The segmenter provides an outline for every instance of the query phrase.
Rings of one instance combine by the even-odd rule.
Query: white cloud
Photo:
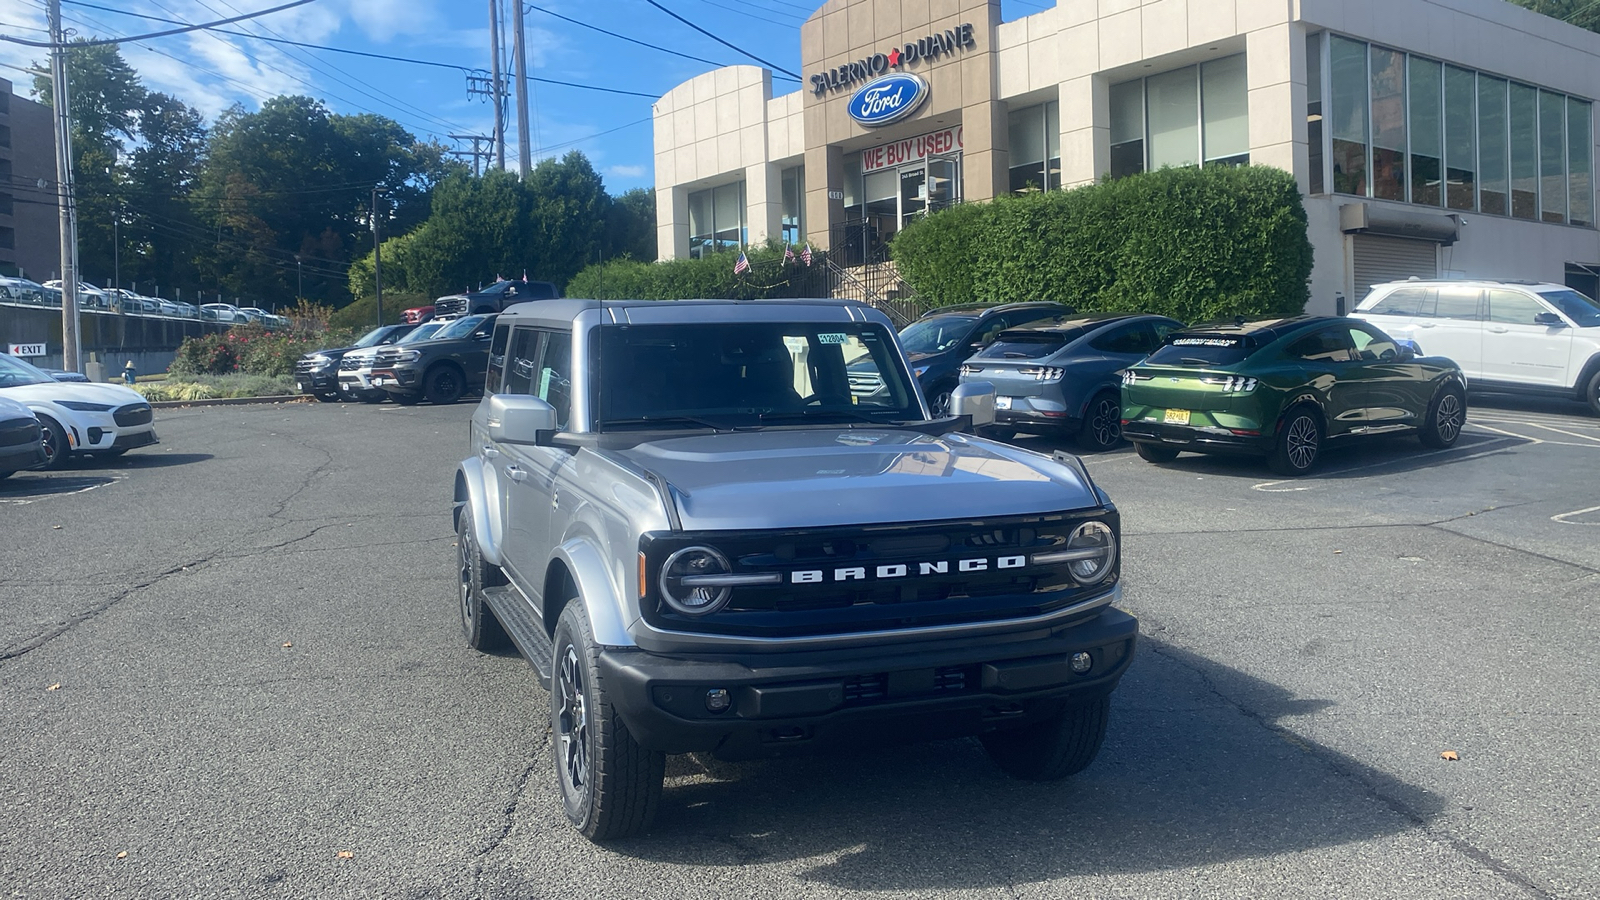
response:
[[[619,178],[634,179],[639,179],[645,177],[646,169],[643,165],[614,165],[609,167],[605,170],[606,174],[612,175]]]

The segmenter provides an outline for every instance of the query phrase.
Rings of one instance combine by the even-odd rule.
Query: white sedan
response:
[[[128,450],[157,443],[151,407],[142,396],[128,388],[111,384],[61,382],[31,365],[13,357],[0,354],[0,396],[21,404],[33,412],[40,425],[45,456],[43,467],[49,469],[61,467],[70,455],[92,454],[107,457],[119,456]]]

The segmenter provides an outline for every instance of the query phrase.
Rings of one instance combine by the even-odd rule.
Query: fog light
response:
[[[1093,664],[1091,653],[1079,651],[1072,654],[1070,658],[1070,664],[1073,672],[1077,674],[1084,674],[1089,672]]]
[[[729,710],[732,702],[731,693],[725,689],[716,688],[707,690],[705,698],[705,708],[712,713],[719,713]]]

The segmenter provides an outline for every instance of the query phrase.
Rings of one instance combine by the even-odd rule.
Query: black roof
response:
[[[1069,314],[1074,311],[1071,307],[1051,301],[1035,301],[998,304],[968,304],[939,307],[924,313],[920,318],[928,318],[943,315],[975,315],[980,317],[1000,312],[1034,308],[1056,308],[1066,310]]]
[[[1241,335],[1254,338],[1258,345],[1263,345],[1301,328],[1313,325],[1345,321],[1345,317],[1329,316],[1299,316],[1249,321],[1243,321],[1242,317],[1231,320],[1221,320],[1193,325],[1173,334],[1207,334]]]

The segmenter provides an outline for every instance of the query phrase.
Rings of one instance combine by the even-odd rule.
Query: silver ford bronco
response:
[[[1089,766],[1105,735],[1110,695],[1131,661],[1138,623],[1120,609],[1119,513],[1073,456],[1047,457],[970,434],[993,419],[993,389],[984,383],[960,386],[948,418],[932,419],[886,317],[867,306],[833,300],[630,302],[548,300],[508,309],[493,332],[485,393],[471,421],[470,456],[457,467],[454,489],[461,618],[469,646],[486,652],[515,645],[550,691],[555,770],[566,813],[583,835],[600,842],[646,829],[662,795],[665,754],[704,752],[726,759],[772,757],[882,741],[976,736],[999,768],[1022,779],[1057,779]]]

